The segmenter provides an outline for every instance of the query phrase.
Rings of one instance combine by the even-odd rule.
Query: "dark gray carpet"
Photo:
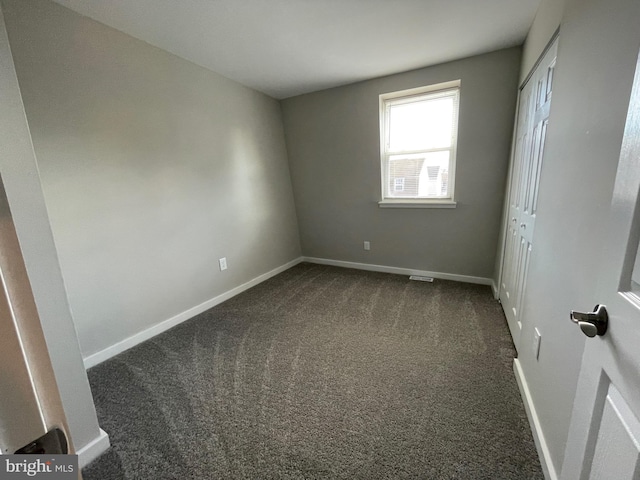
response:
[[[306,264],[301,264],[228,301],[88,371],[101,426],[110,434],[112,449],[84,470],[84,480],[144,479],[543,479],[541,470],[512,369],[514,350],[499,304],[491,297],[490,287],[436,280],[434,284],[410,281],[407,277]]]

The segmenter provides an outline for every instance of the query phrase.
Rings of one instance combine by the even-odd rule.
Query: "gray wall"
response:
[[[539,7],[532,25],[523,46],[523,50],[520,77],[521,81],[524,81],[545,49],[553,35],[559,27],[564,9],[565,0],[542,0]]]
[[[568,319],[570,309],[591,309],[599,300],[595,295],[597,267],[604,236],[600,226],[605,224],[608,215],[631,87],[640,45],[640,3],[636,0],[567,0],[561,24],[558,56],[544,162],[540,181],[539,202],[527,290],[523,308],[523,328],[520,342],[519,357],[556,471],[561,468],[573,404],[585,337]],[[542,334],[539,361],[534,360],[530,347],[535,326]]]
[[[0,143],[2,150],[0,157],[0,170],[16,229],[55,375],[75,448],[80,449],[98,438],[100,434],[93,402],[65,292],[57,256],[45,205],[29,131],[12,60],[4,22],[0,10],[0,95],[1,99],[0,118]]]
[[[53,232],[83,355],[87,356],[191,308],[300,256],[300,248],[279,103],[275,100],[46,0],[2,0],[18,77],[31,130]],[[229,270],[219,272],[218,258],[227,257]]]
[[[281,101],[303,252],[306,256],[491,278],[493,273],[511,139],[519,70],[520,48],[513,48],[441,65],[295,97]],[[377,203],[380,199],[379,94],[438,83],[461,78],[461,92],[456,181],[457,209],[380,209]],[[363,251],[363,240],[371,240],[371,252]]]

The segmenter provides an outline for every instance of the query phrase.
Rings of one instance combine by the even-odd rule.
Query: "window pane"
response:
[[[402,104],[391,105],[389,112],[389,152],[424,150],[438,148],[446,148],[451,147],[454,111],[454,97],[445,97]]]
[[[449,198],[448,184],[450,161],[450,151],[444,151],[434,152],[405,155],[390,155],[388,163],[388,175],[387,198]]]

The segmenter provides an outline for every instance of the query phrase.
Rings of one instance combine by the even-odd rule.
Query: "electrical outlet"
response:
[[[219,266],[221,271],[223,271],[227,269],[227,262],[226,257],[224,257],[219,259]]]
[[[364,250],[369,251],[370,249],[370,242],[368,241],[364,241]]]
[[[535,327],[534,332],[533,345],[532,345],[534,357],[537,361],[539,357],[541,338],[541,336],[540,331],[536,328]]]

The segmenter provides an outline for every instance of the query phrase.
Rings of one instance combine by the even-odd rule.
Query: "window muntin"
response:
[[[383,200],[405,200],[429,202],[440,201],[453,201],[455,173],[455,152],[456,148],[460,81],[455,81],[407,91],[397,92],[380,96],[381,114],[381,134],[382,194]],[[396,188],[399,184],[398,179],[402,179],[403,189]]]
[[[405,178],[403,177],[395,177],[394,180],[394,192],[403,192],[405,187]]]

